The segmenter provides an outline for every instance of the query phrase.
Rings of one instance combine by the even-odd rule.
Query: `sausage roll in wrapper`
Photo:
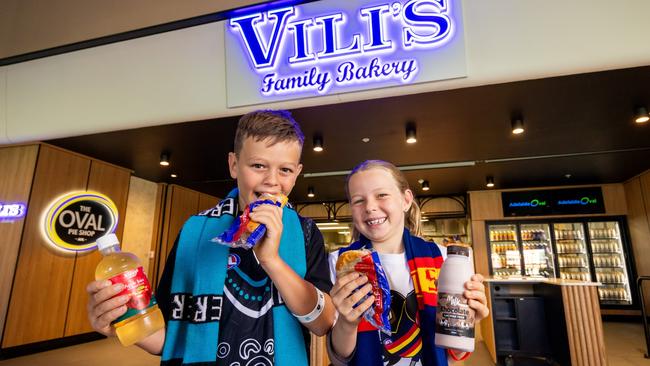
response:
[[[266,226],[257,222],[251,220],[249,214],[258,206],[264,204],[272,204],[280,207],[284,207],[289,199],[283,195],[276,196],[269,194],[261,194],[260,199],[249,204],[243,213],[233,221],[230,228],[217,237],[213,238],[211,241],[235,248],[240,247],[249,249],[256,245],[263,237],[266,231]]]
[[[351,272],[357,272],[365,275],[372,286],[372,290],[375,300],[373,304],[363,315],[364,319],[372,325],[388,335],[392,334],[389,319],[391,298],[390,293],[390,286],[377,254],[374,250],[362,249],[360,250],[350,250],[340,254],[336,264],[336,273],[338,278]]]

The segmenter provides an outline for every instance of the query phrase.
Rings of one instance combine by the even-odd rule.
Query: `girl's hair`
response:
[[[383,169],[389,172],[394,179],[395,183],[402,194],[407,190],[410,190],[408,182],[403,174],[396,166],[389,162],[381,160],[366,160],[355,167],[348,175],[346,179],[345,190],[348,201],[350,201],[349,182],[353,175],[360,172],[372,169]],[[412,235],[421,236],[421,212],[419,207],[414,199],[409,209],[405,213],[405,225]],[[354,240],[357,240],[359,236],[359,232],[354,227],[353,229],[352,236]]]

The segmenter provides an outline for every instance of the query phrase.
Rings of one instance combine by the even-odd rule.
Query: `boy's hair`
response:
[[[346,179],[345,190],[348,200],[350,200],[349,183],[350,180],[353,175],[359,172],[374,169],[383,169],[389,172],[394,179],[397,186],[402,194],[407,190],[410,190],[409,184],[404,175],[396,166],[389,162],[381,160],[366,160],[355,167],[348,175]],[[421,212],[417,203],[414,199],[409,209],[405,213],[405,225],[412,235],[421,236]],[[355,241],[359,238],[359,233],[354,227],[352,235]]]
[[[293,118],[289,112],[284,110],[258,110],[246,114],[240,118],[236,131],[234,143],[234,152],[238,155],[242,149],[244,140],[248,137],[253,137],[255,141],[259,141],[270,138],[270,144],[273,145],[279,142],[297,141],[302,148],[304,141],[304,136],[298,124]]]

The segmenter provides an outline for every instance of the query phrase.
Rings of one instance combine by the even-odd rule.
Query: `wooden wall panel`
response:
[[[154,233],[153,231],[151,246],[154,251],[154,257],[150,259],[150,269],[148,275],[153,288],[157,288],[159,276],[161,258],[165,256],[161,254],[164,253],[162,242],[163,236],[163,228],[165,213],[166,194],[168,185],[164,183],[158,183],[157,185],[154,221]]]
[[[489,270],[488,245],[486,241],[485,221],[471,221],[472,235],[472,246],[474,253],[474,264],[476,273],[480,273],[484,276],[489,276]]]
[[[199,192],[194,191],[177,185],[168,185],[165,209],[165,220],[163,230],[163,240],[160,253],[159,264],[158,281],[162,274],[166,260],[177,236],[185,221],[191,216],[199,212],[198,206],[199,202]]]
[[[503,218],[503,211],[501,203],[501,191],[470,191],[469,194],[470,212],[472,220],[498,220]]]
[[[626,201],[625,193],[625,189],[623,184],[608,184],[602,186],[602,190],[605,209],[607,215],[619,215],[623,216],[628,214],[628,209]]]
[[[124,224],[124,230],[122,238],[122,250],[131,252],[138,256],[142,262],[145,273],[150,273],[150,252],[155,249],[153,238],[157,229],[156,222],[156,210],[157,202],[158,184],[136,177],[131,177],[130,179],[126,213],[123,220]]]
[[[629,212],[628,219],[628,223],[630,232],[632,251],[634,256],[637,275],[650,275],[650,257],[646,254],[650,249],[650,171],[626,182],[625,187],[626,199]],[[650,314],[650,284],[646,283],[644,289],[646,307],[646,311]]]
[[[216,206],[220,200],[219,198],[209,195],[202,193],[199,194],[198,212],[199,212],[212,208]]]
[[[85,190],[91,163],[88,159],[45,145],[41,145],[35,173],[31,197],[28,205],[29,209],[25,221],[25,228],[19,255],[2,345],[3,348],[52,339],[59,338],[64,335],[64,327],[74,267],[75,257],[63,254],[52,249],[42,235],[42,214],[54,198],[74,190]]]
[[[599,302],[595,286],[562,286],[562,293],[570,352],[572,366],[604,366],[608,364],[605,348],[605,344],[601,318]]]
[[[85,290],[88,283],[94,280],[95,269],[102,257],[98,250],[77,255],[70,295],[66,325],[64,336],[70,336],[90,332],[92,329],[86,315],[87,294]],[[116,229],[116,235],[121,239],[124,225],[131,171],[105,163],[94,160],[91,163],[90,173],[88,179],[87,190],[99,192],[108,196],[115,204],[118,210],[118,225]]]
[[[9,147],[0,148],[0,167],[2,167],[2,174],[0,178],[0,203],[19,203],[28,204],[38,151],[38,145],[25,146]],[[5,318],[9,304],[10,294],[12,286],[25,219],[24,217],[19,219],[10,221],[0,221],[0,339],[4,328]]]

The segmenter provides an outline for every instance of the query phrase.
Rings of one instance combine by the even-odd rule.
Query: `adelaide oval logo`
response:
[[[96,247],[96,240],[100,237],[115,231],[118,220],[118,211],[116,206],[110,198],[100,193],[84,191],[68,193],[56,199],[50,206],[45,215],[44,232],[48,240],[58,248],[68,252],[72,251],[77,252],[91,250]]]

